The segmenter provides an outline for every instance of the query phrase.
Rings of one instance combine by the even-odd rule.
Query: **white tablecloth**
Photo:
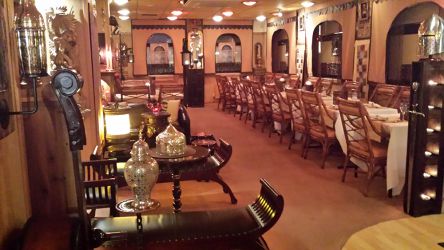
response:
[[[401,192],[405,182],[406,161],[407,151],[408,122],[396,122],[398,123],[383,122],[381,126],[382,130],[390,135],[388,146],[387,159],[386,174],[387,190],[392,190],[392,195],[399,195]],[[399,117],[398,111],[396,109],[388,108],[366,108],[370,116],[393,117]],[[342,125],[339,115],[339,111],[336,111],[336,117],[335,128],[336,136],[344,153],[346,153],[347,147],[344,133]],[[359,159],[352,158],[351,161],[365,171],[367,170],[367,165]]]

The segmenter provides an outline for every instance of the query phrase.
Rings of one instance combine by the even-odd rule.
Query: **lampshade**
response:
[[[419,53],[421,57],[426,57],[437,54],[444,53],[444,20],[439,16],[434,13],[431,17],[422,22],[418,30],[419,42]]]
[[[117,139],[128,138],[130,135],[130,117],[128,113],[124,114],[120,113],[115,113],[109,112],[105,114],[106,133],[106,137],[109,138]]]

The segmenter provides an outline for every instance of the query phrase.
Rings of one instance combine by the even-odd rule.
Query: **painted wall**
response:
[[[438,0],[427,1],[423,0],[393,0],[391,1],[381,1],[378,3],[373,4],[372,32],[369,68],[369,81],[381,82],[385,82],[386,64],[386,41],[389,29],[390,29],[391,25],[398,14],[404,9],[418,3],[425,2],[434,2],[444,8],[444,0]]]
[[[342,79],[352,79],[353,75],[353,65],[355,34],[355,28],[356,10],[354,6],[353,8],[343,11],[334,13],[330,13],[326,15],[310,15],[306,16],[306,21],[305,25],[307,37],[307,62],[308,74],[312,76],[312,49],[311,51],[312,44],[313,32],[317,25],[323,22],[328,21],[337,21],[341,25],[343,33],[342,40]],[[307,10],[308,13],[312,11],[324,8],[333,4],[331,3],[329,4],[323,4],[315,5]],[[338,4],[342,3],[349,2],[349,0],[342,0],[332,3],[334,4]]]
[[[252,55],[253,33],[253,29],[230,29],[226,28],[222,29],[217,28],[211,29],[205,28],[203,31],[204,39],[204,43],[205,73],[215,73],[215,56],[216,42],[219,36],[228,33],[237,35],[241,41],[242,61],[242,72],[252,72],[253,53]],[[210,21],[204,21],[204,25],[253,25],[253,21],[225,21],[217,23]]]
[[[133,20],[132,23],[134,25],[157,25],[160,27],[157,29],[132,29],[132,40],[134,55],[133,74],[137,76],[138,75],[148,75],[146,63],[147,58],[146,53],[146,43],[149,38],[152,34],[159,33],[163,33],[170,36],[173,42],[174,52],[174,59],[175,73],[180,75],[183,71],[182,63],[181,62],[182,40],[185,36],[185,29],[161,29],[160,26],[171,25],[185,25],[185,22],[182,20],[178,20],[173,22],[169,21],[157,20]]]
[[[289,73],[293,75],[296,71],[295,63],[296,59],[296,31],[297,25],[296,27],[297,22],[292,22],[286,23],[285,20],[288,18],[295,17],[297,12],[290,12],[286,14],[281,18],[272,18],[269,20],[267,20],[267,23],[275,22],[279,22],[279,20],[284,20],[284,23],[284,24],[276,26],[271,27],[267,27],[266,51],[266,68],[267,72],[272,72],[272,39],[274,32],[279,29],[283,29],[287,32],[289,41]]]

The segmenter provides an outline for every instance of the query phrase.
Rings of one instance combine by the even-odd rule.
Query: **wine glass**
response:
[[[407,112],[408,108],[408,103],[403,102],[401,103],[400,104],[401,120],[404,120],[406,112]]]

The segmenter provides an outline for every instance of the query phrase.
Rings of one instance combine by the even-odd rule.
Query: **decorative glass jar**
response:
[[[149,156],[148,151],[149,148],[147,143],[142,139],[142,135],[140,132],[139,140],[135,142],[131,151],[131,158],[126,162],[124,170],[124,177],[129,186],[132,190],[134,197],[134,201],[132,205],[135,210],[146,210],[158,205],[158,202],[151,199],[151,192],[153,187],[157,181],[159,173],[159,167],[157,162],[153,158]]]
[[[169,124],[167,128],[161,133],[156,137],[156,148],[159,153],[164,155],[173,156],[183,155],[185,153],[186,143],[185,135],[177,130],[173,125]]]

